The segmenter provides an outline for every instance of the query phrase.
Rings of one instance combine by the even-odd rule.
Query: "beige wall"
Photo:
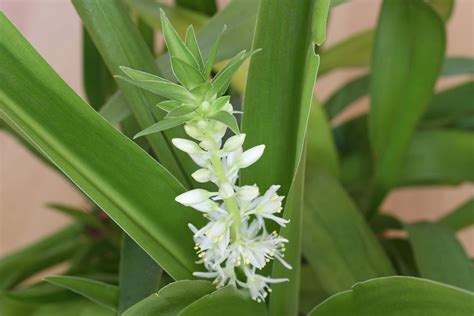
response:
[[[47,209],[44,204],[52,201],[66,203],[77,206],[87,206],[79,193],[73,188],[59,175],[42,165],[10,137],[0,132],[0,254],[24,245],[44,234],[52,231],[68,222],[66,218]],[[69,0],[0,0],[0,9],[16,24],[19,29],[52,66],[79,94],[83,94],[80,79],[81,68],[80,45],[80,22]],[[440,216],[474,195],[474,185],[465,184],[457,187],[402,189],[392,193],[384,204],[383,209],[406,220],[432,219]],[[366,29],[375,24],[380,1],[375,0],[352,0],[350,3],[335,9],[329,25],[328,44],[334,43],[352,33]],[[457,6],[448,27],[448,54],[453,55],[463,55],[474,56],[473,32],[474,28],[474,0],[457,0]],[[318,81],[316,92],[323,101],[335,88],[348,79],[361,73],[357,71],[337,71]],[[461,240],[468,245],[470,254],[474,255],[474,228],[460,233]],[[466,78],[445,80],[440,86],[452,85]],[[367,107],[367,100],[363,100],[356,106],[363,109]]]

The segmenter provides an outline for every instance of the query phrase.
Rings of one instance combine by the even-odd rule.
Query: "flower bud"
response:
[[[245,168],[255,163],[263,154],[265,147],[265,145],[258,145],[242,153],[239,163],[239,167],[241,168]]]

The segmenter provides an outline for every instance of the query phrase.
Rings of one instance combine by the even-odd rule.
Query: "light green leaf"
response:
[[[206,81],[200,71],[180,59],[176,57],[171,57],[171,64],[176,78],[188,89],[192,89]]]
[[[163,101],[156,105],[159,107],[159,108],[167,112],[170,112],[175,110],[181,106],[182,106],[182,103],[174,100],[165,100],[167,101]]]
[[[303,225],[303,252],[317,276],[326,292],[332,294],[349,289],[354,283],[377,277],[388,276],[395,273],[385,253],[357,208],[337,180],[323,172],[318,171],[310,174],[307,184],[305,197],[306,201]]]
[[[176,57],[182,60],[196,69],[200,69],[200,66],[198,62],[171,24],[164,11],[160,8],[160,20],[161,18],[163,36],[167,47],[172,57]]]
[[[131,113],[130,108],[126,100],[121,92],[117,92],[111,97],[107,101],[102,107],[99,112],[103,118],[107,120],[111,125],[116,124],[121,122],[128,117]]]
[[[173,277],[177,279],[190,278],[195,268],[193,250],[192,235],[185,225],[190,222],[198,225],[204,221],[196,212],[175,202],[174,198],[186,189],[165,169],[140,148],[111,126],[73,92],[34,50],[4,16],[0,14],[0,26],[3,35],[0,39],[0,109],[19,128],[85,193],[137,242]]]
[[[434,130],[430,131],[422,131],[415,134],[402,161],[402,167],[398,174],[397,185],[437,184],[441,183],[450,184],[455,184],[464,181],[474,181],[474,169],[472,165],[474,154],[474,133],[465,131],[449,130]]]
[[[218,51],[221,39],[226,30],[226,26],[224,24],[224,26],[221,32],[220,32],[215,40],[214,44],[213,44],[209,55],[203,70],[203,76],[206,78],[210,76],[212,71],[212,68],[216,62],[216,58]]]
[[[368,211],[369,217],[373,214],[397,179],[405,152],[418,122],[426,108],[431,97],[434,84],[439,73],[443,62],[445,45],[445,31],[443,22],[430,6],[420,0],[410,1],[385,0],[381,12],[375,42],[372,68],[371,93],[371,110],[369,116],[369,136],[376,161],[376,169],[373,192]],[[418,40],[423,37],[423,42]]]
[[[168,113],[167,117],[176,117],[189,114],[195,111],[199,106],[199,104],[182,104],[181,106],[175,109]]]
[[[314,42],[319,46],[326,41],[326,37],[327,21],[330,7],[331,3],[331,0],[316,0],[314,3],[313,8],[312,37]]]
[[[209,118],[220,122],[224,124],[230,128],[235,134],[239,134],[240,133],[238,124],[236,119],[235,116],[226,111],[219,111],[209,116]]]
[[[196,37],[193,25],[189,25],[186,32],[185,43],[186,45],[189,49],[196,60],[197,60],[200,67],[199,70],[203,70],[204,66],[202,57],[201,53]]]
[[[89,225],[97,228],[101,226],[101,223],[98,217],[97,217],[89,211],[87,211],[73,207],[61,204],[55,203],[48,203],[46,206],[65,215],[70,217],[75,220],[86,225]]]
[[[452,14],[454,7],[454,0],[428,0],[427,2],[432,5],[435,10],[445,21],[449,20],[449,19]]]
[[[85,297],[94,302],[113,311],[116,311],[118,305],[119,291],[119,287],[89,279],[71,276],[62,276],[58,275],[56,276],[49,276],[45,278],[45,281],[70,290]]]
[[[150,126],[144,130],[135,135],[134,138],[135,139],[142,136],[148,135],[148,134],[160,132],[183,124],[190,119],[187,117],[169,117],[162,120]]]
[[[197,300],[186,307],[177,315],[182,316],[220,316],[224,315],[229,316],[263,316],[267,315],[266,306],[265,304],[258,303],[255,301],[251,300],[247,290],[238,290],[232,286],[227,286],[220,289]]]
[[[462,74],[474,74],[474,58],[466,57],[451,57],[446,59],[441,72],[442,75],[446,76]]]
[[[439,220],[439,223],[450,228],[455,231],[461,230],[474,224],[474,199],[471,199],[459,207],[449,213],[445,216]]]
[[[418,278],[394,276],[394,277],[381,278],[355,284],[352,289],[335,295],[319,305],[311,312],[308,316],[344,316],[348,315],[355,316],[419,316],[423,315],[430,316],[471,316],[474,312],[474,294],[463,290],[436,282]]]
[[[153,294],[136,304],[125,312],[122,316],[153,316],[157,315],[164,316],[174,316],[176,315],[187,306],[205,295],[209,294],[215,290],[215,288],[211,282],[198,280],[194,281],[184,280],[172,283],[164,287],[157,293]]]
[[[405,226],[409,236],[409,241],[413,248],[416,263],[422,277],[466,289],[472,291],[474,290],[474,266],[467,255],[464,251],[462,246],[456,238],[454,231],[442,225],[433,223],[418,223]]]

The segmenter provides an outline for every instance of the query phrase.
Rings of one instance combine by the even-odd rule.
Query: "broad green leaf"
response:
[[[328,296],[322,287],[313,270],[309,265],[302,265],[301,269],[300,278],[299,305],[299,311],[306,314],[314,308],[318,304],[325,300]]]
[[[308,316],[378,316],[382,315],[387,316],[471,316],[474,312],[474,294],[470,292],[436,282],[418,278],[394,276],[394,277],[381,278],[355,284],[352,289],[335,295],[319,305]]]
[[[184,86],[189,89],[192,89],[206,81],[205,79],[198,69],[197,69],[176,57],[171,57],[171,62],[173,70],[175,75]]]
[[[372,216],[375,211],[397,179],[405,152],[418,122],[426,108],[431,97],[434,84],[442,66],[445,46],[445,34],[444,25],[442,21],[429,5],[420,0],[410,1],[385,0],[382,7],[376,34],[372,67],[371,91],[371,110],[369,116],[369,136],[376,161],[376,169],[373,192],[367,215]],[[423,42],[418,40],[424,38]]]
[[[136,138],[154,133],[160,132],[169,129],[183,124],[190,119],[187,117],[168,117],[150,126],[134,136],[134,138]]]
[[[84,229],[82,225],[78,224],[73,224],[50,235],[12,253],[4,256],[0,258],[0,290],[8,289],[13,287],[34,274],[45,269],[70,259],[73,255],[81,246],[85,241],[80,239],[84,233]]]
[[[121,92],[117,92],[111,97],[107,101],[102,107],[99,112],[103,118],[107,120],[111,124],[116,124],[121,122],[128,117],[131,113],[130,108],[125,98]]]
[[[415,134],[402,161],[402,167],[397,176],[397,185],[435,184],[440,183],[455,184],[464,181],[474,181],[474,169],[472,165],[474,154],[474,133],[465,131],[449,130],[434,130],[430,131],[422,131]]]
[[[331,3],[331,0],[316,0],[313,5],[312,38],[315,43],[319,46],[325,42],[326,38],[327,21],[330,7]]]
[[[85,193],[137,242],[173,277],[177,279],[189,278],[195,269],[192,236],[185,225],[190,222],[198,225],[204,221],[196,212],[175,202],[174,198],[186,189],[165,169],[140,148],[111,126],[73,92],[33,49],[6,18],[1,14],[0,25],[3,35],[0,39],[0,109],[19,128]]]
[[[83,73],[83,84],[87,98],[90,104],[96,110],[100,109],[105,102],[107,98],[115,89],[115,85],[111,76],[94,44],[84,28],[82,30]]]
[[[120,284],[119,301],[117,306],[119,315],[122,315],[128,308],[157,290],[161,276],[162,270],[150,256],[137,244],[128,236],[124,233],[123,242],[120,260]]]
[[[266,306],[265,304],[258,303],[255,301],[251,300],[247,290],[238,290],[232,286],[226,286],[193,302],[182,310],[178,315],[181,316],[240,316],[244,315],[249,316],[263,316],[267,315]]]
[[[330,294],[349,289],[354,283],[377,277],[391,275],[395,273],[385,253],[357,208],[337,180],[323,172],[318,171],[310,175],[307,181],[305,198],[306,202],[303,224],[303,253],[315,272],[325,291]]]
[[[421,126],[424,128],[428,128],[448,126],[452,126],[457,121],[467,116],[474,116],[473,95],[474,97],[474,81],[471,81],[440,92],[434,95],[425,114],[422,119]]]
[[[41,303],[21,302],[2,297],[0,300],[0,315],[5,316],[85,316],[113,316],[116,314],[110,310],[84,299],[76,299],[53,303],[46,303],[48,304]]]
[[[235,134],[239,134],[240,133],[238,124],[235,116],[226,111],[219,111],[209,116],[209,118],[220,122],[224,124],[230,128]]]
[[[420,276],[416,265],[412,248],[408,241],[405,239],[400,239],[394,238],[392,239],[382,239],[381,243],[392,262],[398,274],[408,276]]]
[[[332,46],[322,50],[320,53],[321,57],[320,76],[338,68],[355,67],[365,66],[369,64],[371,59],[374,34],[374,30],[370,29],[359,33]]]
[[[474,199],[471,199],[454,210],[449,213],[445,216],[439,220],[439,223],[450,228],[455,231],[461,230],[474,224]]]
[[[472,291],[474,290],[474,266],[465,252],[461,244],[456,238],[454,231],[442,225],[433,223],[416,223],[409,225],[405,225],[409,236],[409,241],[413,248],[416,263],[422,277],[466,289]]]
[[[113,311],[116,311],[119,300],[119,287],[89,279],[71,276],[57,276],[49,276],[45,278],[45,281],[70,290],[83,296],[96,303]]]
[[[403,228],[403,223],[397,218],[391,215],[380,213],[379,213],[374,216],[370,222],[370,224],[372,228],[376,234],[380,234],[387,230],[391,229],[395,229],[402,230]]]
[[[214,0],[178,0],[176,1],[177,5],[182,6],[188,8],[192,10],[198,11],[208,15],[212,15],[216,13],[217,9],[216,1]]]
[[[178,58],[195,68],[200,70],[200,66],[198,62],[184,42],[180,37],[171,24],[169,20],[162,9],[160,9],[160,17],[162,25],[162,30],[165,43],[168,50],[171,56]]]
[[[215,290],[215,288],[211,282],[199,280],[194,281],[184,280],[172,283],[164,287],[157,293],[151,295],[127,310],[123,315],[126,316],[152,316],[156,315],[165,316],[174,316],[176,315],[187,306],[205,295],[209,294]]]
[[[106,1],[96,0],[73,0],[73,3],[83,22],[112,75],[124,75],[120,67],[127,67],[160,75],[147,44],[129,17],[128,11],[123,1],[117,0]],[[165,167],[185,185],[192,183],[185,169],[192,166],[192,160],[182,153],[176,151],[170,143],[169,139],[185,134],[180,129],[165,133],[149,134],[147,139],[155,155]],[[154,105],[163,99],[121,80],[117,80],[117,84],[124,95],[139,125],[143,129],[155,123],[155,114],[158,121],[165,116],[161,113],[153,113]]]

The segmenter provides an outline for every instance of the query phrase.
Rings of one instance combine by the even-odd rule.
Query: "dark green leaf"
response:
[[[357,284],[350,290],[335,295],[316,307],[308,316],[381,316],[419,316],[423,315],[436,316],[471,316],[474,312],[474,294],[463,290],[432,281],[417,278],[396,276],[371,280]]]
[[[373,192],[368,212],[369,217],[375,212],[387,193],[394,184],[400,171],[404,155],[417,124],[427,106],[432,94],[432,90],[443,63],[445,44],[445,31],[443,22],[435,12],[427,4],[420,0],[410,1],[385,0],[382,8],[376,35],[372,68],[371,93],[371,110],[369,116],[369,136],[374,154],[377,158]]]
[[[328,294],[333,294],[350,288],[354,283],[377,277],[392,275],[394,271],[382,248],[358,210],[340,184],[331,176],[319,171],[310,175],[307,184],[305,199],[306,203],[303,224],[303,252],[320,281],[322,286]]]
[[[216,0],[177,0],[176,3],[181,6],[197,11],[204,13],[208,15],[213,15],[217,10]]]
[[[461,230],[474,224],[474,199],[471,199],[459,207],[449,213],[445,216],[439,220],[439,223],[444,225],[455,231]]]
[[[265,304],[258,303],[255,301],[251,300],[247,290],[238,290],[232,286],[227,286],[220,289],[197,300],[186,307],[177,315],[182,316],[223,316],[221,315],[230,316],[263,316],[267,315],[266,306]]]
[[[70,276],[61,276],[50,276],[45,278],[45,281],[70,290],[83,296],[96,303],[113,311],[117,310],[119,295],[119,291],[118,287],[89,279]]]
[[[416,265],[412,248],[408,241],[404,239],[382,239],[381,242],[386,252],[390,258],[398,274],[408,276],[420,276]]]
[[[449,57],[451,58],[447,58],[444,64],[442,69],[441,74],[445,76],[464,74],[468,73],[469,74],[473,74],[474,72],[474,59],[469,57]]]
[[[415,223],[417,224],[405,225],[409,235],[410,244],[412,245],[416,263],[422,277],[466,289],[472,291],[474,290],[474,266],[467,255],[464,251],[462,246],[457,240],[454,232],[448,228],[438,224],[432,223]]]
[[[46,204],[48,207],[64,214],[81,223],[92,226],[97,227],[101,226],[100,220],[93,214],[89,211],[84,211],[86,210],[79,209],[61,204],[53,203]]]
[[[138,303],[126,311],[123,315],[126,316],[153,316],[157,315],[164,316],[175,316],[187,306],[205,295],[209,294],[215,290],[215,288],[211,282],[198,280],[196,281],[184,280],[169,284],[163,288],[157,293],[151,295]]]

